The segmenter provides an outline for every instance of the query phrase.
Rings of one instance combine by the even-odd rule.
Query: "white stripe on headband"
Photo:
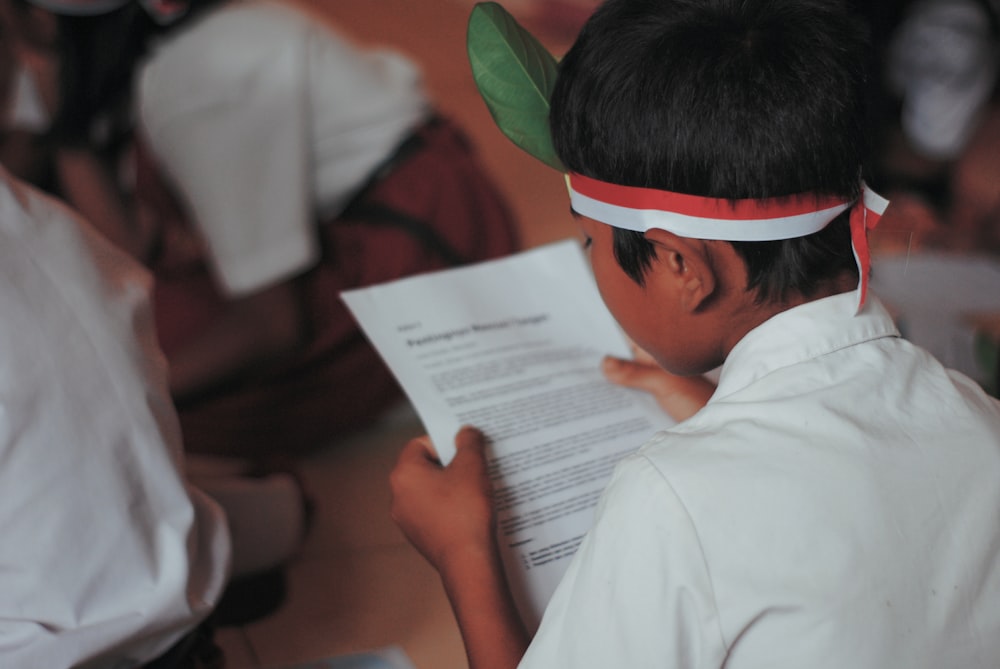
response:
[[[863,192],[863,200],[864,208],[869,212],[880,218],[883,215],[889,204],[889,200],[869,188],[866,184],[862,184]],[[869,229],[875,227],[876,221],[867,226]]]
[[[801,237],[818,232],[852,204],[836,198],[822,197],[810,194],[765,200],[731,200],[701,197],[653,189],[615,185],[571,173],[566,178],[572,207],[579,214],[615,227],[642,232],[654,228],[663,229],[684,237],[713,240],[738,241],[768,241]],[[865,186],[864,191],[864,206],[880,216],[887,202]]]

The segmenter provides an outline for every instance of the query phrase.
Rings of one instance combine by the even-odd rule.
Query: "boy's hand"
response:
[[[514,669],[524,653],[529,641],[507,584],[495,534],[496,520],[484,451],[484,436],[475,428],[463,427],[456,437],[456,454],[447,467],[440,465],[427,436],[409,441],[402,451],[390,479],[393,496],[391,514],[410,542],[439,572],[463,636],[470,669]]]
[[[715,384],[701,376],[685,377],[673,375],[661,368],[649,354],[635,347],[635,357],[632,361],[608,356],[602,362],[602,371],[609,380],[616,384],[650,393],[666,413],[679,422],[689,418],[703,408],[715,390]]]
[[[391,516],[416,549],[439,571],[445,570],[450,559],[471,553],[490,554],[496,552],[495,521],[491,483],[488,477],[484,452],[485,442],[483,435],[475,428],[463,427],[456,437],[456,455],[447,467],[442,466],[436,456],[429,438],[425,436],[411,440],[403,449],[390,478],[392,494]]]

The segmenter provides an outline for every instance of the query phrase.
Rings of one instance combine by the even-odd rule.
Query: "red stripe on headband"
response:
[[[601,202],[630,209],[668,211],[692,217],[734,220],[761,220],[809,214],[843,205],[844,201],[835,197],[821,197],[814,194],[805,194],[761,200],[753,199],[731,200],[690,195],[649,188],[625,186],[608,183],[570,172],[569,177],[573,190],[582,195]]]

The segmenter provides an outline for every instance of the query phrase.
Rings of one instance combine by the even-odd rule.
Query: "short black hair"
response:
[[[810,193],[854,199],[860,196],[860,183],[868,149],[865,119],[868,42],[865,24],[836,0],[609,0],[596,10],[561,63],[552,99],[550,120],[556,151],[568,170],[608,182],[717,198],[760,199]],[[793,291],[809,296],[819,281],[855,270],[847,211],[825,229],[808,237],[768,242],[730,242],[747,265],[748,289],[756,289],[758,300],[782,299]],[[615,251],[619,264],[640,285],[655,251],[641,233],[615,229]]]

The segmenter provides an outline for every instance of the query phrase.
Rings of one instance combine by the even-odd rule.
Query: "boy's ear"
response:
[[[700,309],[716,291],[719,278],[710,259],[707,248],[702,240],[688,239],[660,229],[650,229],[645,234],[645,238],[654,246],[656,254],[654,271],[660,274],[669,281],[673,289],[678,291],[679,303],[685,311],[692,313]]]

